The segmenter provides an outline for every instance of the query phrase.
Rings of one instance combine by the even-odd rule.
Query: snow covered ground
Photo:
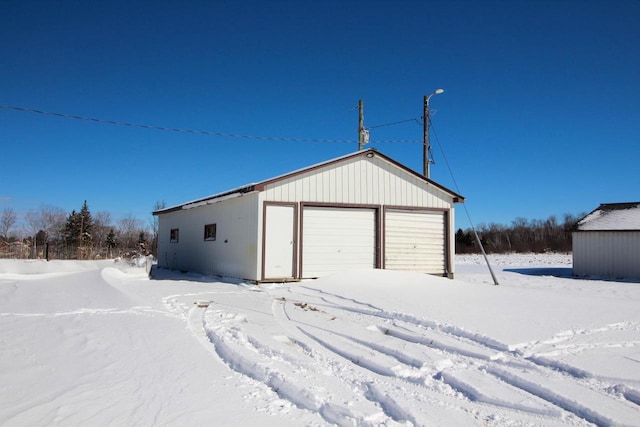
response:
[[[550,255],[491,256],[500,285],[495,287],[480,256],[458,256],[455,281],[414,273],[383,271],[357,271],[295,284],[252,285],[166,270],[154,270],[154,280],[147,277],[145,268],[124,262],[21,261],[0,260],[0,426],[160,425],[351,426],[415,426],[640,425],[640,283],[572,279],[570,255]]]

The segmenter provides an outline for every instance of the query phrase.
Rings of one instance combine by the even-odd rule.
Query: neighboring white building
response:
[[[463,197],[415,172],[377,151],[371,149],[361,151],[261,182],[154,212],[159,221],[158,267],[234,277],[254,281],[284,281],[312,278],[350,269],[367,269],[380,268],[417,271],[450,277],[454,275],[454,203],[463,202]]]
[[[640,202],[624,203],[602,204],[578,222],[576,229],[572,234],[573,248],[573,274],[577,276],[602,276],[614,278],[640,278]]]

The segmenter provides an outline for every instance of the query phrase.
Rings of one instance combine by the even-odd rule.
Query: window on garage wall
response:
[[[171,229],[170,232],[170,242],[175,243],[177,243],[179,240],[179,229],[175,228],[177,229]]]
[[[204,228],[204,240],[207,241],[214,241],[216,240],[216,236],[217,228],[216,224],[206,224]]]

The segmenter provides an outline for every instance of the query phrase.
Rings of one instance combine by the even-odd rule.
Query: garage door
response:
[[[375,236],[376,222],[376,211],[372,209],[350,208],[306,207],[303,209],[302,238],[302,277],[307,278],[319,277],[344,270],[376,267],[376,240]]]
[[[419,211],[385,210],[385,268],[393,270],[406,270],[423,272],[433,274],[443,274],[447,272],[446,263],[445,228],[444,211]]]

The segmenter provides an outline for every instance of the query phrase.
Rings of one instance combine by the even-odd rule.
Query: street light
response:
[[[439,88],[429,95],[424,95],[424,99],[423,126],[423,174],[426,178],[430,178],[430,172],[428,155],[429,151],[429,101],[432,96],[437,95],[444,93],[444,89]]]

